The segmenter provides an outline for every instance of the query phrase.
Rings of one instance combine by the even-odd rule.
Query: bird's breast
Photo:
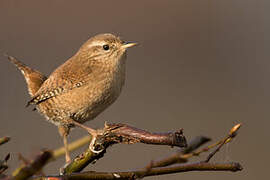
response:
[[[116,66],[116,68],[109,71],[104,72],[100,73],[95,77],[97,78],[95,82],[96,83],[90,83],[84,87],[82,87],[82,92],[87,92],[85,93],[81,93],[85,95],[80,97],[85,101],[81,104],[83,104],[74,114],[74,118],[78,121],[83,123],[94,118],[103,111],[114,102],[119,96],[121,92],[123,86],[125,82],[125,65],[121,64],[120,66]]]

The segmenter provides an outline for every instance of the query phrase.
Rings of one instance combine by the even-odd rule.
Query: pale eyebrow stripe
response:
[[[95,41],[93,42],[86,47],[90,47],[89,48],[91,47],[96,46],[102,46],[106,43],[103,41]]]

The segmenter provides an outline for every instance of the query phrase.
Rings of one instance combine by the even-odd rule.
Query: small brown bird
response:
[[[127,48],[134,46],[137,43],[126,43],[120,39],[120,38],[108,33],[109,34],[100,34],[91,38],[81,46],[77,53],[54,71],[48,78],[41,73],[25,65],[21,62],[10,56],[7,58],[20,69],[26,80],[28,87],[28,91],[32,98],[27,104],[27,106],[33,104],[38,111],[45,116],[48,121],[58,126],[59,132],[63,139],[66,151],[66,162],[71,161],[67,147],[67,137],[71,127],[78,126],[85,129],[95,138],[97,134],[96,130],[90,128],[86,126],[82,125],[82,123],[93,119],[115,101],[120,94],[125,81],[125,75],[126,53]]]

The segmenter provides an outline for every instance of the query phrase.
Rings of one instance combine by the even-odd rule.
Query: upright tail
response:
[[[4,56],[7,56],[8,60],[14,64],[22,73],[23,74],[26,81],[28,88],[28,92],[32,98],[39,89],[43,83],[47,78],[46,76],[45,76],[41,73],[40,72],[33,69],[24,64],[15,58],[11,56],[7,55]]]

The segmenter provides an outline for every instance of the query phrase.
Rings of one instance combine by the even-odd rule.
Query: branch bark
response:
[[[183,135],[183,131],[181,128],[180,130],[175,132],[161,133],[153,133],[140,129],[124,124],[105,124],[105,126],[101,134],[101,139],[103,138],[105,142],[112,144],[113,143],[122,143],[131,144],[139,142],[147,144],[165,145],[182,147],[186,147],[187,145],[185,137]]]

